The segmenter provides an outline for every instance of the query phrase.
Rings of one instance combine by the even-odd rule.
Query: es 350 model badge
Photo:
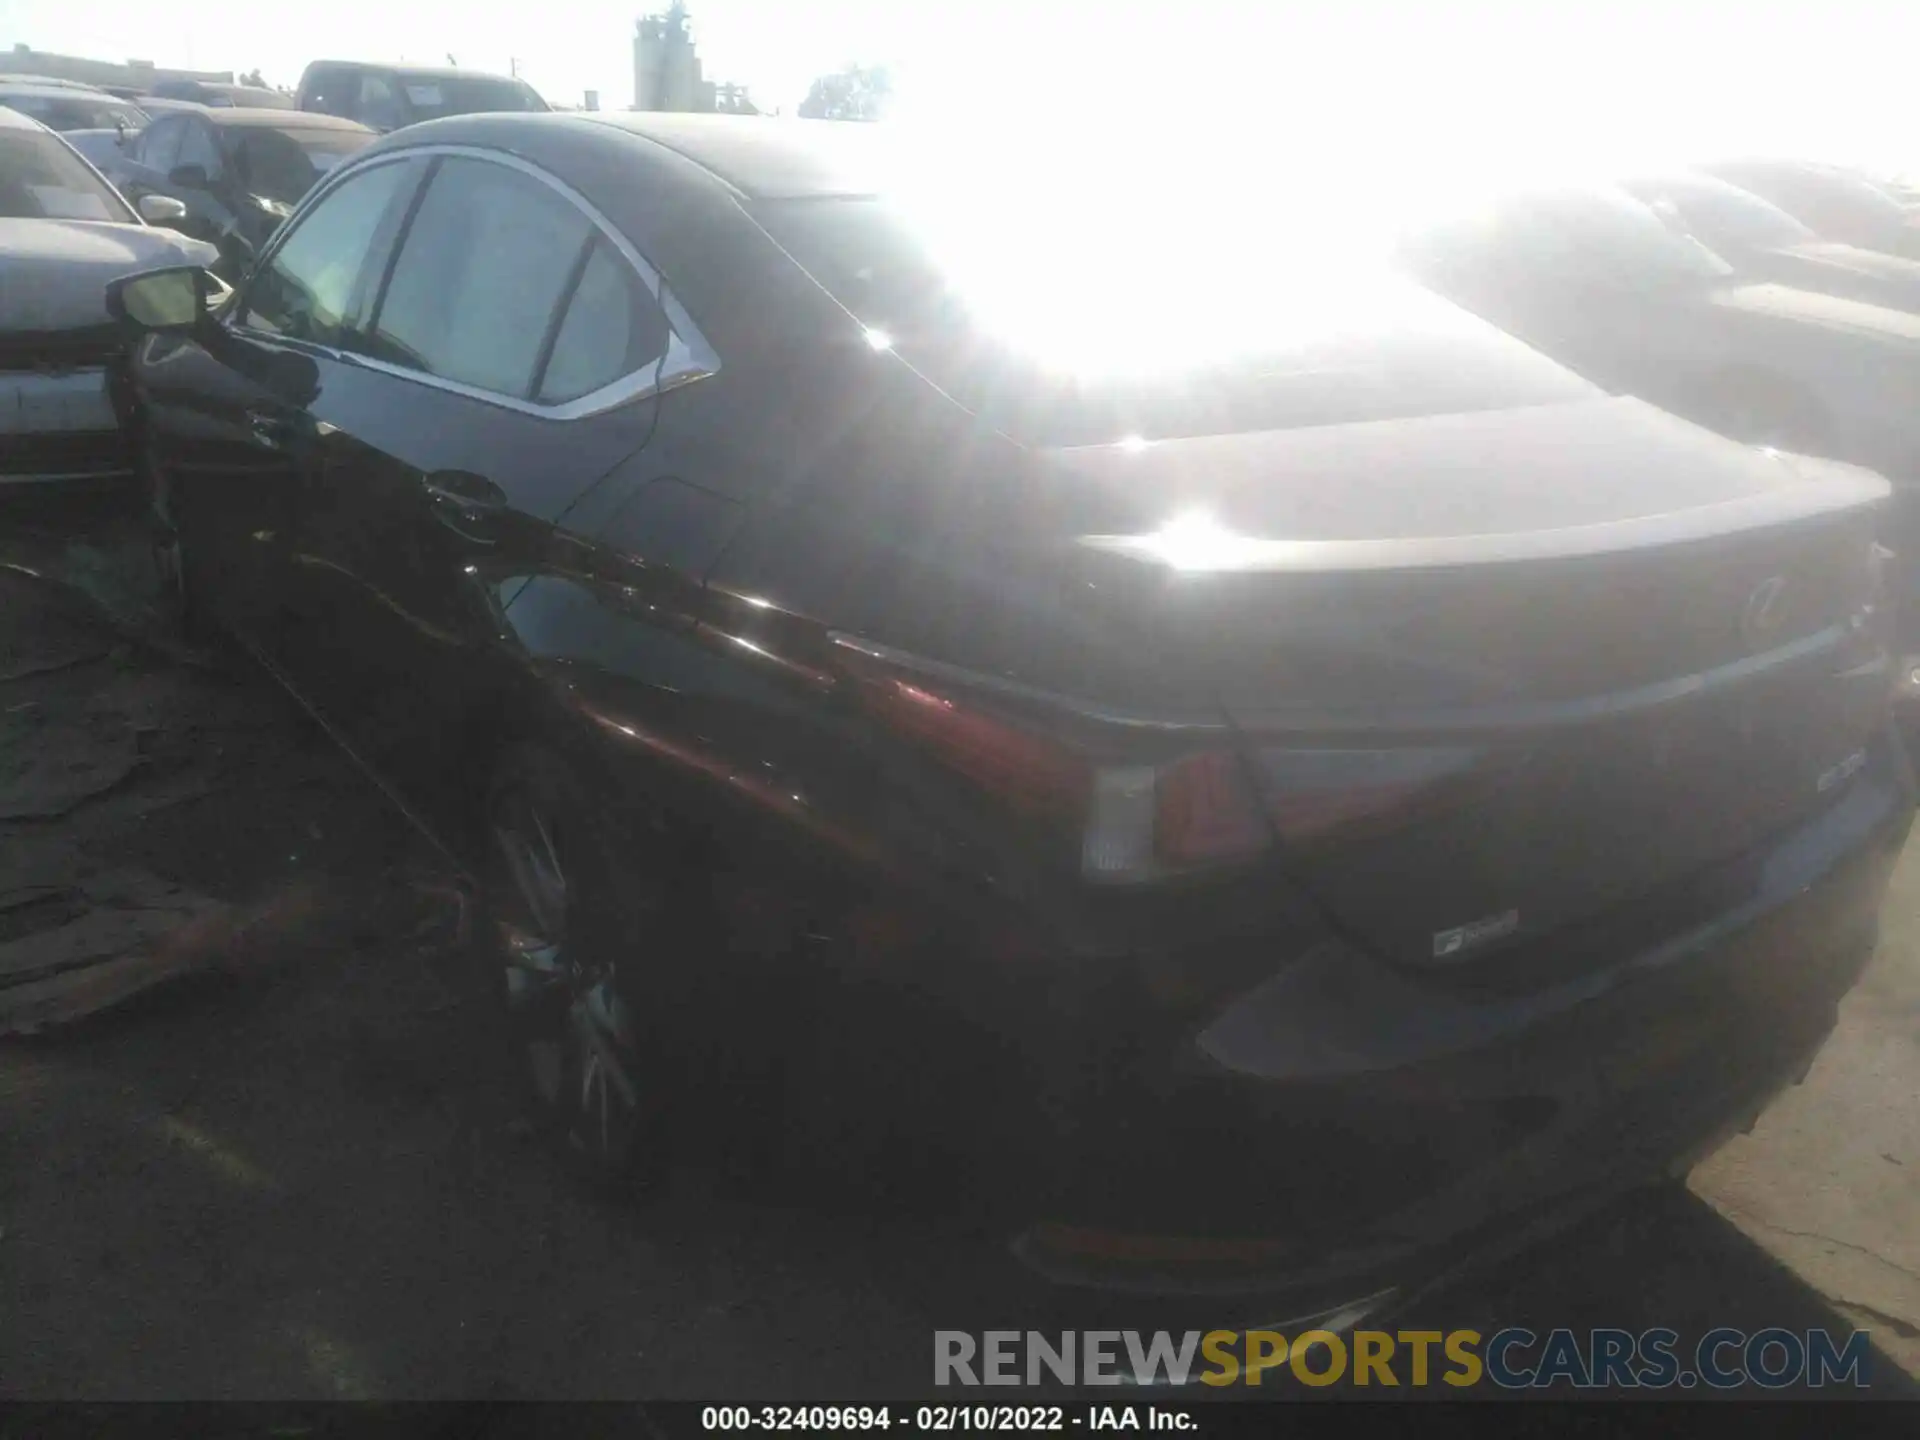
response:
[[[1435,960],[1455,960],[1493,941],[1514,933],[1518,928],[1519,919],[1517,910],[1509,910],[1499,914],[1434,934],[1432,953]]]

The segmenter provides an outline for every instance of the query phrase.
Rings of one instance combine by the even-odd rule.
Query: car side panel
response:
[[[551,520],[577,494],[643,444],[650,426],[651,399],[571,422],[545,419],[348,360],[340,361],[313,410],[322,432],[317,464],[305,475],[290,562],[301,649],[294,667],[312,699],[353,733],[376,768],[433,803],[470,758],[462,738],[485,743],[503,703],[494,606],[479,572],[537,564],[552,540]],[[468,507],[461,496],[495,497]]]

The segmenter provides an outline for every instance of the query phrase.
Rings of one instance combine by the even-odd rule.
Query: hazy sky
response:
[[[1109,117],[1165,128],[1194,113],[1240,117],[1279,167],[1299,154],[1420,154],[1474,146],[1526,156],[1579,155],[1610,164],[1616,156],[1774,149],[1908,169],[1920,162],[1920,6],[1893,0],[1614,0],[1608,4],[1457,0],[1425,5],[1359,0],[1311,5],[1264,0],[1186,0],[1150,10],[1117,0],[691,0],[692,22],[709,77],[746,83],[764,104],[795,105],[813,75],[848,61],[892,64],[907,108],[928,121],[1090,127]],[[630,104],[633,18],[652,6],[576,0],[497,7],[449,0],[189,1],[121,0],[0,0],[0,52],[17,42],[70,53],[217,69],[262,69],[270,80],[289,85],[316,55],[393,58],[503,70],[517,57],[522,74],[551,98],[575,104],[592,87],[611,108]]]

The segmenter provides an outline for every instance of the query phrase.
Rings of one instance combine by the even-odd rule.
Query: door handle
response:
[[[485,521],[509,508],[507,496],[496,484],[482,476],[466,471],[437,471],[425,477],[424,488],[438,522],[470,542],[491,545],[496,538],[484,532]]]
[[[245,417],[250,434],[260,444],[269,449],[285,449],[296,433],[293,421],[286,416],[263,410],[248,410]]]

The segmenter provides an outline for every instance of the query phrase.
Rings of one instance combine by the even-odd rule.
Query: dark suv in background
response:
[[[450,68],[398,66],[317,60],[306,68],[297,91],[297,108],[351,119],[383,133],[422,121],[458,114],[501,111],[544,112],[551,108],[531,86],[516,78]]]

